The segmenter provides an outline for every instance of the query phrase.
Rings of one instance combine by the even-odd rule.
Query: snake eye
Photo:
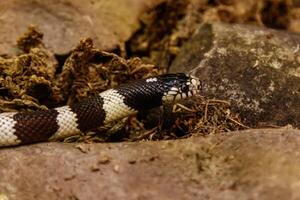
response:
[[[185,84],[181,87],[181,89],[183,93],[187,93],[189,90],[189,86]]]

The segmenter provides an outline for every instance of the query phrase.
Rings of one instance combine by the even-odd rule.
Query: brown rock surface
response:
[[[261,129],[198,137],[181,140],[171,141],[128,143],[96,144],[77,144],[47,143],[0,150],[0,199],[72,199],[208,199],[300,199],[300,153],[299,149],[300,139],[300,131],[292,129]]]
[[[113,0],[109,1],[103,0],[93,0],[89,1],[77,0],[73,1],[69,0],[40,1],[32,0],[14,0],[10,1],[0,1],[0,11],[1,15],[0,20],[0,54],[13,54],[16,39],[26,31],[29,25],[37,25],[45,35],[44,39],[46,46],[53,50],[57,54],[64,54],[69,52],[78,42],[82,37],[91,37],[98,48],[107,50],[115,48],[128,39],[131,35],[139,27],[138,16],[144,12],[159,3],[159,1],[121,0]]]
[[[217,24],[206,24],[200,27],[197,32],[181,49],[179,54],[174,61],[170,69],[171,72],[188,71],[192,70],[194,74],[203,80],[204,84],[203,95],[209,98],[214,98],[227,100],[231,102],[234,108],[233,110],[241,114],[242,119],[245,124],[250,126],[271,125],[283,125],[290,124],[300,128],[300,35],[243,25],[223,24],[215,23]]]

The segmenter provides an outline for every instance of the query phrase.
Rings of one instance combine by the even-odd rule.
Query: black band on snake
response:
[[[78,134],[82,132],[86,132],[90,130],[136,113],[141,110],[149,109],[160,106],[166,102],[172,102],[176,100],[192,96],[199,92],[201,85],[199,80],[192,76],[179,73],[177,74],[169,74],[161,75],[135,81],[122,85],[117,88],[107,90],[96,96],[87,99],[81,102],[71,106],[65,106],[48,110],[27,112],[5,113],[0,114],[0,146],[9,146],[33,143],[58,139],[67,137]]]

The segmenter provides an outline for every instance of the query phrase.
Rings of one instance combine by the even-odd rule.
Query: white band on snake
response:
[[[192,96],[200,91],[201,87],[201,83],[197,78],[181,73],[176,74],[166,74],[152,77],[145,79],[137,80],[103,92],[96,96],[87,99],[74,105],[61,107],[47,110],[27,112],[5,113],[0,114],[0,146],[10,146],[40,142],[56,139],[63,138],[85,132],[90,130],[136,113],[141,110],[149,109],[160,106],[164,103]]]

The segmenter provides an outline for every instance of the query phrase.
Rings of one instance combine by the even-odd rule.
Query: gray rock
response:
[[[192,70],[192,73],[201,78],[204,83],[203,95],[209,98],[215,98],[228,100],[232,103],[234,111],[240,113],[243,122],[249,126],[280,125],[291,124],[296,127],[300,127],[300,35],[255,27],[249,26],[220,24],[205,24],[199,28],[197,32],[183,47],[170,68],[170,72],[179,72]]]
[[[81,144],[47,143],[4,149],[0,149],[0,199],[21,200],[41,199],[45,200],[62,199],[130,199],[216,199],[224,200],[243,199],[296,199],[300,199],[300,151],[299,147],[300,141],[300,130],[286,129],[260,129],[235,132],[172,141],[108,144]]]

